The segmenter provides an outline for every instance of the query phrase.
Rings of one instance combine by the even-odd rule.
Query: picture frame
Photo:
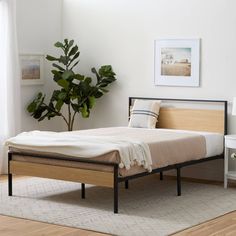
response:
[[[200,87],[200,77],[199,79],[200,71],[200,39],[156,39],[155,42],[155,57],[154,61],[155,69],[155,86],[177,86],[196,87]]]
[[[43,69],[44,65],[44,55],[42,54],[20,54],[19,56],[21,72],[21,84],[24,85],[43,85],[44,83]]]

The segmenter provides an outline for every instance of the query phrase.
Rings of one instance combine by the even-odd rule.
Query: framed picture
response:
[[[200,39],[161,39],[159,40],[155,40],[155,85],[159,86],[191,86],[198,87],[199,85],[200,56]]]
[[[40,85],[44,83],[43,76],[43,69],[44,55],[38,54],[20,54],[20,58],[21,74],[21,84],[24,85]]]

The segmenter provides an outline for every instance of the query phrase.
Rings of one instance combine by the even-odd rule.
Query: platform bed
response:
[[[129,180],[153,174],[160,173],[160,179],[163,180],[163,172],[166,171],[175,169],[177,177],[177,195],[181,196],[181,169],[184,167],[209,161],[224,158],[223,154],[196,160],[192,160],[160,168],[153,169],[151,173],[145,172],[123,177],[119,175],[119,167],[118,163],[100,161],[85,159],[76,159],[69,157],[57,157],[48,155],[24,153],[25,152],[9,151],[8,154],[8,192],[9,196],[12,196],[12,179],[13,175],[18,175],[31,176],[77,182],[81,183],[81,197],[85,199],[85,184],[90,184],[112,188],[114,192],[114,213],[118,213],[118,198],[119,182],[125,182],[125,188],[128,188]],[[171,106],[162,106],[159,119],[158,128],[162,128],[188,130],[216,132],[223,134],[227,134],[227,101],[217,100],[203,100],[181,99],[155,98],[151,98],[129,97],[129,112],[133,101],[137,99],[162,100],[164,102],[171,103]],[[37,163],[13,160],[13,156],[28,156],[38,158],[49,158],[55,160],[59,160],[106,166],[113,167],[111,172],[72,167]],[[197,104],[222,106],[222,109],[195,109],[174,107],[176,103],[183,104]]]

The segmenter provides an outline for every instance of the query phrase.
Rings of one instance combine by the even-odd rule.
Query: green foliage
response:
[[[74,120],[77,113],[81,113],[82,117],[87,118],[90,114],[90,110],[94,107],[96,100],[108,92],[107,87],[116,80],[112,67],[108,65],[101,66],[98,70],[92,67],[91,72],[96,76],[96,82],[93,83],[93,79],[75,72],[73,70],[79,62],[78,58],[80,54],[78,46],[74,44],[74,40],[65,39],[63,42],[57,42],[53,45],[64,52],[60,57],[56,57],[49,55],[45,56],[47,60],[52,62],[53,70],[51,71],[53,75],[53,79],[59,88],[53,91],[51,98],[48,104],[45,101],[45,96],[40,92],[28,106],[27,109],[31,116],[39,121],[46,119],[44,118],[50,119],[56,116],[61,116],[67,124],[69,131],[73,129]],[[68,114],[64,115],[61,110],[64,105],[66,105],[68,110]]]

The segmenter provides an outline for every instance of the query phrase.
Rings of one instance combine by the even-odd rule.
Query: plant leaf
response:
[[[88,77],[86,77],[84,81],[85,83],[90,84],[92,82],[92,78]]]
[[[57,81],[57,84],[62,87],[66,90],[68,90],[69,84],[69,82],[68,81],[64,79],[61,79]]]
[[[74,74],[71,70],[67,70],[63,72],[62,77],[65,81],[66,80],[71,76]]]
[[[76,54],[76,53],[78,50],[78,46],[76,45],[73,47],[72,48],[70,51],[68,56],[70,57],[71,56],[75,54]]]
[[[34,101],[30,103],[27,107],[27,111],[30,113],[31,113],[35,111],[37,107],[37,103]]]
[[[99,97],[103,96],[103,93],[99,91],[98,91],[94,94],[95,98],[101,98]]]
[[[63,106],[64,103],[63,100],[58,100],[55,106],[55,109],[58,111],[60,111],[62,106]]]
[[[78,74],[74,74],[73,77],[74,79],[82,81],[83,79],[84,81],[85,76]]]
[[[76,59],[79,57],[80,53],[81,52],[77,52],[73,57],[70,62],[70,64]]]
[[[67,94],[66,92],[60,92],[58,95],[58,99],[63,100],[66,98]]]
[[[64,64],[66,66],[67,65],[69,61],[69,57],[67,56],[60,56],[59,61],[58,59],[59,62]]]
[[[37,119],[41,118],[43,112],[46,111],[47,107],[46,109],[46,106],[39,106],[33,114],[33,116],[36,120]]]
[[[91,70],[91,72],[95,74],[97,79],[97,83],[99,83],[101,79],[101,78],[96,69],[93,67]]]
[[[89,102],[89,108],[91,109],[95,104],[96,98],[93,96],[91,96],[88,98]]]
[[[82,108],[81,109],[81,113],[83,118],[87,118],[89,115],[89,114],[86,103],[84,103]]]
[[[65,71],[65,69],[58,65],[54,63],[53,62],[52,66],[60,70],[61,71]]]
[[[112,68],[111,65],[103,65],[105,66],[101,66],[101,68],[99,70],[99,75],[102,77],[113,77],[117,74],[114,73]]]
[[[64,48],[64,46],[61,42],[57,42],[53,45],[56,47],[60,48]]]
[[[80,62],[78,61],[69,69],[71,70]]]
[[[51,102],[56,101],[57,101],[59,95],[61,91],[59,90],[54,90],[50,100],[51,104],[50,102],[49,106],[54,107],[52,105],[54,104]]]
[[[68,46],[69,49],[74,43],[74,40],[70,40]]]
[[[54,70],[50,71],[53,73],[54,77],[53,78],[55,82],[56,82],[61,79],[62,79],[62,72],[60,71]]]
[[[58,61],[59,59],[49,55],[47,55],[46,58],[48,61]]]

